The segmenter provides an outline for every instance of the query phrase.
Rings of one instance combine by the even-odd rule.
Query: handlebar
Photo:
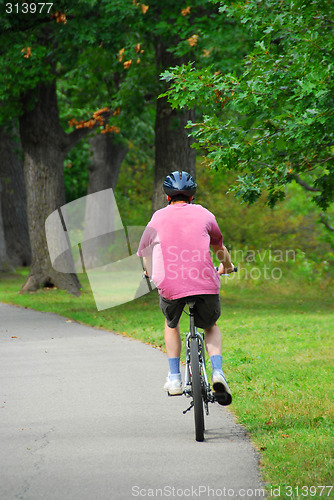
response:
[[[228,276],[232,273],[224,273],[219,276]],[[238,270],[238,269],[235,265],[233,271],[230,272],[237,272]],[[219,267],[217,267],[219,266],[215,267],[216,271],[218,272]]]

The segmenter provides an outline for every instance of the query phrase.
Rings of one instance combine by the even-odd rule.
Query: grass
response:
[[[329,281],[309,282],[303,278],[288,283],[285,278],[281,280],[240,280],[235,276],[221,285],[222,315],[218,323],[223,333],[224,370],[228,376],[234,397],[231,409],[239,422],[247,428],[254,444],[261,453],[261,471],[269,492],[280,487],[279,499],[334,498],[334,491],[317,489],[308,490],[304,487],[331,485],[334,476],[333,457],[333,400],[333,315],[334,311],[333,290]],[[41,290],[33,294],[21,295],[17,293],[28,271],[20,270],[16,273],[0,273],[0,301],[44,311],[54,312],[89,325],[115,331],[151,344],[160,349],[164,349],[163,332],[163,318],[158,306],[158,297],[156,291],[127,304],[97,312],[88,281],[80,276],[84,288],[80,299],[59,290]],[[181,319],[181,331],[186,331],[188,322],[186,316]]]

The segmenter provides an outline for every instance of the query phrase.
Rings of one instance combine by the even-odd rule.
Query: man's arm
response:
[[[214,252],[220,263],[218,270],[218,274],[221,274],[233,272],[234,268],[234,266],[231,261],[231,257],[227,249],[224,245],[220,246],[221,245],[211,245],[212,248]]]
[[[152,277],[152,252],[153,242],[156,236],[156,230],[151,227],[147,225],[142,235],[137,252],[137,255],[141,258],[144,272],[147,277]]]
[[[144,257],[143,258],[143,264],[146,276],[149,277],[153,276],[152,275],[152,255],[148,255]]]

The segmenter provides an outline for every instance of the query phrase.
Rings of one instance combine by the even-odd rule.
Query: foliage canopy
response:
[[[244,201],[253,203],[266,191],[268,205],[273,206],[285,196],[285,186],[293,180],[303,184],[307,190],[314,193],[314,202],[325,211],[334,200],[334,66],[333,61],[334,49],[333,24],[334,4],[326,0],[303,1],[245,0],[236,3],[230,0],[220,7],[222,22],[227,17],[247,27],[253,46],[244,59],[240,71],[222,72],[214,65],[200,69],[191,63],[165,71],[161,78],[171,83],[170,90],[166,94],[173,106],[191,106],[198,102],[206,107],[206,113],[199,123],[188,123],[198,148],[205,148],[207,163],[214,169],[238,171],[237,180],[231,188]]]

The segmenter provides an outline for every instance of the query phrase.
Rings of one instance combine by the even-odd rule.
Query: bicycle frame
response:
[[[186,364],[183,395],[193,398],[188,409],[183,411],[183,415],[194,407],[195,433],[196,441],[203,441],[205,428],[204,421],[204,416],[203,405],[207,416],[209,413],[209,402],[213,403],[217,400],[220,404],[224,404],[216,395],[211,392],[211,388],[208,381],[205,363],[205,352],[203,336],[198,332],[195,324],[194,311],[196,300],[189,298],[186,302],[189,307],[190,329],[186,337],[185,345],[186,351]],[[237,267],[234,267],[233,272],[237,272]]]
[[[186,337],[185,343],[186,353],[186,365],[184,383],[184,394],[188,397],[193,397],[192,379],[191,368],[190,342],[194,340],[198,342],[198,356],[201,384],[201,393],[206,415],[210,414],[209,411],[208,403],[216,401],[211,393],[211,389],[207,375],[205,361],[205,353],[204,340],[202,334],[198,332],[194,322],[194,314],[193,310],[195,302],[188,302],[190,322],[190,330]],[[182,413],[185,413],[188,411],[194,406],[194,402],[192,401],[189,408]]]

